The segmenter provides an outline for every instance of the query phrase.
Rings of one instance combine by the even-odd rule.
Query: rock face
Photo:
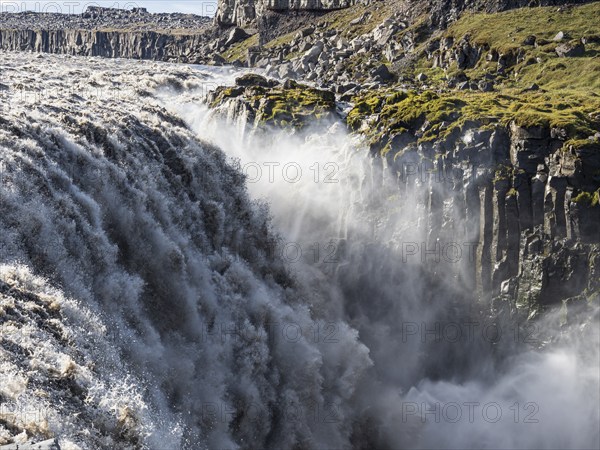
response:
[[[475,124],[463,134],[462,140],[454,141],[451,137],[433,144],[415,142],[409,132],[397,146],[392,143],[390,151],[384,156],[374,152],[374,159],[381,159],[393,179],[397,177],[401,196],[412,196],[422,185],[431,186],[424,199],[424,207],[428,212],[428,235],[440,242],[467,242],[475,250],[472,261],[457,265],[457,276],[464,280],[471,280],[480,298],[497,308],[501,306],[524,318],[534,318],[546,308],[568,302],[573,306],[599,297],[598,272],[600,257],[600,233],[597,226],[600,221],[600,163],[597,159],[600,149],[600,141],[592,141],[582,149],[573,148],[560,142],[549,129],[541,127],[522,127],[513,123],[507,127],[499,126],[492,130],[481,129]],[[452,212],[445,219],[435,220],[442,213],[437,205],[451,205]],[[596,176],[584,174],[583,167]]]
[[[178,62],[201,63],[206,53],[199,50],[206,42],[204,36],[199,34],[185,35],[174,35],[151,32],[94,31],[88,30],[0,30],[0,50],[11,51],[27,51],[84,56],[100,56],[114,58],[119,57],[123,58],[144,59]]]
[[[0,12],[0,23],[3,28],[32,29],[60,30],[67,29],[83,29],[96,30],[109,29],[139,31],[160,31],[167,32],[196,31],[204,29],[212,23],[211,18],[197,15],[177,13],[149,13],[143,8],[134,8],[130,10],[89,6],[83,14],[43,13],[39,13],[30,11],[18,13]]]
[[[218,9],[215,19],[218,24],[224,26],[230,26],[234,25],[245,27],[255,25],[258,17],[268,11],[278,11],[282,12],[292,10],[299,11],[303,10],[312,11],[326,11],[340,9],[349,7],[359,2],[359,0],[219,0]]]
[[[176,62],[199,63],[208,61],[207,55],[211,54],[211,20],[207,17],[179,14],[148,14],[142,8],[130,11],[91,7],[82,15],[24,13],[16,14],[0,13],[0,50],[9,51],[27,51],[84,56],[96,56],[159,60]]]

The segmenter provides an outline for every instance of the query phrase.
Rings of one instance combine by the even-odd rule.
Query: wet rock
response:
[[[275,81],[269,80],[262,76],[255,74],[250,73],[244,75],[240,77],[235,80],[236,85],[243,87],[256,86],[268,88],[272,87],[277,84]]]

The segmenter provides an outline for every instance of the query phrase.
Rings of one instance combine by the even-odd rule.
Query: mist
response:
[[[394,179],[387,172],[386,161],[369,154],[367,143],[348,133],[341,122],[320,123],[298,133],[256,129],[234,113],[236,105],[227,103],[215,112],[183,98],[169,108],[185,119],[196,132],[220,147],[245,174],[250,194],[268,203],[276,230],[283,237],[277,251],[292,265],[295,276],[320,294],[310,301],[314,309],[330,318],[341,319],[359,331],[359,339],[367,346],[373,365],[359,383],[352,401],[354,420],[361,424],[351,443],[358,448],[597,448],[600,444],[600,338],[598,326],[566,325],[565,307],[552,309],[533,323],[516,323],[507,316],[489,317],[475,297],[469,275],[474,265],[475,228],[456,212],[445,210],[445,223],[438,235],[431,236],[431,218],[427,216],[427,194],[433,191],[447,197],[457,179],[451,176],[438,178],[435,174]],[[598,324],[598,309],[579,315],[583,323]]]

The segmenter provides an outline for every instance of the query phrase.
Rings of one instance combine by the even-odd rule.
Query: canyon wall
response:
[[[28,51],[81,56],[98,56],[114,58],[118,57],[123,58],[158,60],[175,62],[196,63],[203,62],[207,52],[203,50],[206,40],[202,34],[181,35],[160,33],[152,31],[129,32],[121,31],[65,30],[29,30],[1,29],[0,34],[0,50],[7,51]]]

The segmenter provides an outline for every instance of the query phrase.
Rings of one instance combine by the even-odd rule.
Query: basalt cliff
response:
[[[209,61],[206,55],[210,54],[209,46],[215,33],[211,26],[212,20],[207,17],[182,14],[151,14],[142,8],[136,8],[131,11],[90,6],[82,14],[40,13],[26,11],[17,13],[0,12],[0,49],[4,51],[22,51],[39,52],[80,56],[98,56],[112,58],[128,58],[193,63]]]

